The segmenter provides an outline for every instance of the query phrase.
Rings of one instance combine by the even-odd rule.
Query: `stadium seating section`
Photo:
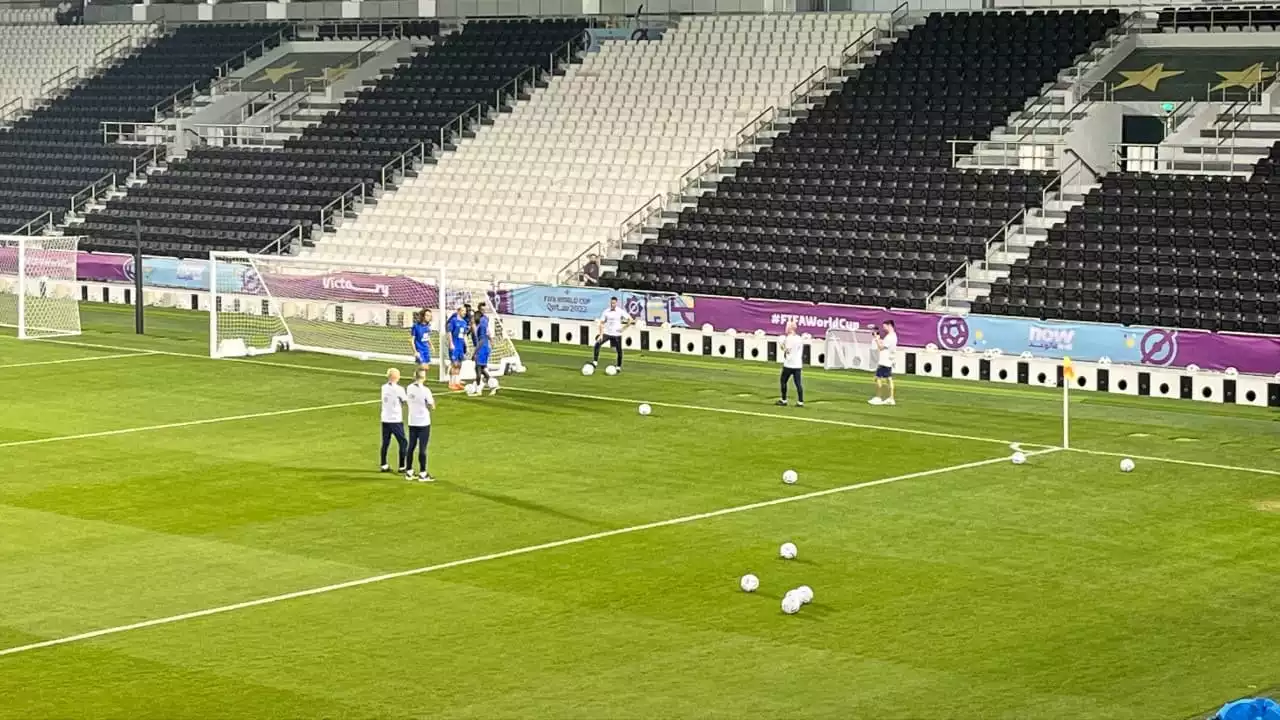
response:
[[[617,275],[604,278],[607,284],[645,289],[922,308],[930,291],[968,258],[983,256],[984,241],[1024,206],[1035,206],[1051,177],[1046,173],[1010,171],[977,173],[952,170],[950,140],[988,137],[993,130],[1121,19],[1117,11],[1036,13],[934,14],[861,72],[727,180],[640,248],[638,257],[621,261]]]
[[[382,167],[419,143],[439,137],[439,130],[469,108],[492,99],[496,90],[533,64],[546,67],[550,53],[582,36],[584,21],[469,22],[461,33],[448,36],[406,62],[278,150],[199,149],[85,221],[88,248],[109,249],[130,245],[135,222],[141,222],[144,244],[150,252],[187,257],[205,255],[211,250],[260,250],[298,224],[310,227],[322,208],[357,184],[378,182]]]
[[[90,68],[94,66],[97,54],[118,42],[145,35],[149,26],[138,24],[94,25],[88,26],[62,26],[50,25],[0,25],[0,107],[7,107],[19,97],[29,107],[42,97],[42,83],[72,68]]]
[[[9,25],[52,24],[55,20],[56,8],[0,8],[0,24]]]
[[[843,48],[864,32],[875,15],[843,13],[777,16],[685,18],[660,41],[611,41],[509,113],[502,115],[475,140],[442,157],[439,164],[315,249],[321,256],[411,262],[554,281],[558,271],[593,242],[606,239],[626,217],[714,149],[728,145],[739,128],[770,106],[787,106],[791,89],[817,68],[836,61]]]
[[[57,221],[69,208],[69,197],[112,173],[131,172],[134,158],[147,148],[103,144],[102,121],[154,121],[154,106],[188,85],[212,78],[218,65],[279,31],[281,26],[188,25],[159,38],[133,56],[80,85],[61,98],[0,134],[0,227],[11,232],[46,212],[53,212]],[[57,27],[69,37],[88,38],[79,27]]]
[[[1165,31],[1197,32],[1251,29],[1255,30],[1270,31],[1280,27],[1280,10],[1274,7],[1222,6],[1183,6],[1163,8],[1159,13],[1158,24]]]
[[[1070,211],[1066,223],[1050,230],[1047,241],[1034,247],[1028,260],[1015,265],[1010,277],[996,284],[990,297],[973,305],[977,313],[1253,332],[1280,333],[1280,197],[1272,175],[1280,150],[1276,145],[1251,178],[1201,177],[1184,175],[1114,174],[1103,178],[1101,188],[1087,195],[1085,204]]]

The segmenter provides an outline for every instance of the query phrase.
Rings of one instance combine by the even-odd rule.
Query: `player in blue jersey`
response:
[[[449,389],[457,391],[463,388],[460,381],[461,367],[466,351],[466,339],[470,333],[470,325],[465,316],[463,305],[459,304],[454,315],[450,316],[446,325],[446,330],[449,340],[448,348],[450,367]]]
[[[481,392],[490,382],[490,375],[488,366],[493,336],[493,326],[490,319],[486,313],[486,303],[480,303],[477,307],[474,317],[475,361],[477,377],[477,384]],[[490,395],[496,394],[498,389],[496,385],[491,388]]]
[[[415,315],[414,323],[411,329],[412,339],[412,348],[415,361],[424,372],[428,370],[431,358],[430,331],[431,314],[429,310],[425,308]]]

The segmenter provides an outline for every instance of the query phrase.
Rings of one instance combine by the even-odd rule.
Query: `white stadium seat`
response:
[[[716,149],[731,146],[739,129],[769,107],[787,107],[793,87],[821,66],[838,64],[842,50],[876,22],[878,15],[865,13],[807,14],[686,18],[659,41],[610,41],[525,101],[468,140],[371,207],[305,251],[313,256],[448,266],[452,272],[491,274],[496,279],[556,280],[558,271],[594,243],[615,235],[621,222],[657,194],[668,192],[683,173]]]
[[[6,107],[17,98],[22,98],[23,106],[30,107],[48,93],[42,92],[42,84],[70,68],[77,67],[81,76],[92,74],[98,59],[97,54],[124,38],[140,39],[152,32],[152,26],[144,24],[104,24],[62,26],[52,24],[0,25],[0,106]]]

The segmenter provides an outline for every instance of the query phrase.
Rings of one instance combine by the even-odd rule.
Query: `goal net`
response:
[[[489,361],[490,373],[498,376],[521,365],[515,345],[506,334],[488,283],[451,281],[443,268],[321,261],[298,257],[216,252],[210,256],[210,355],[215,358],[240,357],[283,351],[324,353],[366,360],[406,363],[414,362],[411,329],[418,311],[430,311],[432,361],[442,381],[447,378],[447,338],[440,333],[458,305],[468,305],[474,310],[484,302],[494,330]],[[464,381],[476,378],[474,328],[466,339],[467,351],[461,372]]]
[[[78,237],[67,236],[0,236],[0,327],[16,328],[18,338],[44,338],[77,335],[81,332],[77,279]]]
[[[873,331],[861,329],[829,329],[826,334],[824,353],[824,370],[874,370],[878,355],[874,341],[875,335]]]

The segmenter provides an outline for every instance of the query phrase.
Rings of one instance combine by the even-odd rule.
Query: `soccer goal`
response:
[[[424,309],[431,311],[432,360],[442,381],[447,377],[445,340],[439,332],[459,305],[477,306],[484,301],[495,332],[489,363],[491,373],[497,376],[522,365],[514,344],[504,331],[491,284],[450,279],[444,268],[341,262],[286,256],[215,252],[210,255],[210,356],[216,358],[241,357],[282,351],[327,353],[360,359],[408,363],[414,362],[410,330],[416,313]],[[474,337],[468,338],[462,379],[475,379]]]
[[[824,370],[863,370],[870,371],[875,369],[878,356],[874,341],[875,335],[873,331],[865,329],[833,329],[827,331],[824,349]]]
[[[81,331],[77,277],[78,236],[18,236],[0,235],[0,327],[16,328],[18,338],[33,339],[78,335]]]

